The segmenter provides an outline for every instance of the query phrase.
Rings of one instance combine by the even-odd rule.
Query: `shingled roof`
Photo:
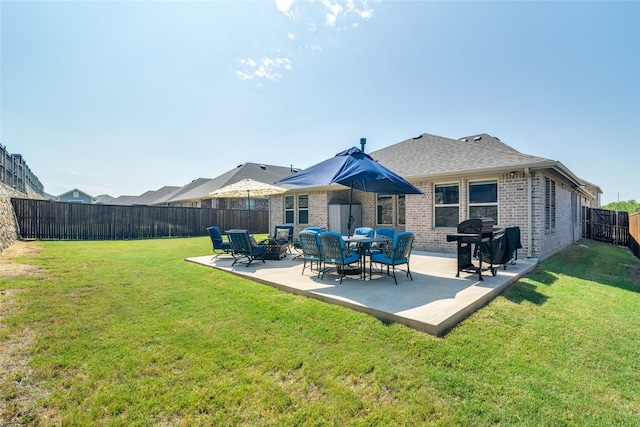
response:
[[[497,171],[502,169],[532,167],[552,167],[558,163],[551,160],[521,153],[497,139],[487,134],[474,135],[457,139],[453,139],[424,133],[417,137],[403,141],[368,154],[381,164],[407,179],[412,179],[442,175],[459,175],[489,171]]]
[[[269,184],[273,184],[277,181],[291,174],[291,168],[285,167],[253,163],[245,163],[239,165],[235,168],[230,170],[215,178],[211,179],[201,178],[196,180],[184,187],[179,191],[171,194],[169,198],[159,201],[153,204],[177,202],[206,199],[210,198],[209,193],[223,187],[230,185],[247,178],[257,181]]]

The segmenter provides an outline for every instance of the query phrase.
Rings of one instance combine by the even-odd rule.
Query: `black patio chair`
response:
[[[242,259],[246,259],[246,261],[240,263],[246,263],[247,267],[255,260],[262,260],[263,264],[265,262],[264,258],[266,254],[266,245],[261,245],[256,243],[254,238],[250,235],[248,230],[234,229],[226,232],[232,248],[232,254],[234,258],[233,266]]]
[[[210,237],[212,243],[214,256],[212,260],[222,254],[231,254],[232,252],[231,244],[227,241],[224,241],[220,230],[218,226],[212,226],[207,228],[208,233]]]

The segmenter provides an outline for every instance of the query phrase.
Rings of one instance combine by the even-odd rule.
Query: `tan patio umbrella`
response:
[[[230,198],[247,197],[248,217],[248,228],[251,232],[251,213],[249,199],[250,201],[250,195],[257,196],[268,196],[282,193],[287,190],[284,188],[257,181],[250,179],[243,179],[239,181],[209,193],[209,196],[215,198]]]

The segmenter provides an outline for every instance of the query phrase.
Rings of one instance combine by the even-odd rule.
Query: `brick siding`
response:
[[[533,258],[546,258],[581,237],[581,229],[580,206],[588,202],[584,199],[577,197],[577,214],[573,223],[571,198],[572,188],[557,177],[549,177],[556,181],[556,228],[552,230],[545,230],[545,175],[538,171],[532,173],[532,229],[531,250],[529,252],[528,218],[528,178],[524,172],[505,173],[484,177],[482,179],[496,179],[498,184],[498,222],[500,226],[516,226],[520,228],[522,248],[518,252],[518,258],[524,258],[530,253]],[[424,195],[406,195],[406,225],[390,224],[398,231],[410,231],[415,232],[414,249],[448,253],[455,253],[457,247],[455,242],[447,242],[446,235],[455,232],[456,228],[434,228],[433,192],[434,184],[445,183],[425,180],[411,183],[424,192]],[[328,226],[328,203],[338,201],[349,202],[349,190],[309,193],[309,225]],[[376,224],[377,206],[376,194],[354,191],[354,203],[362,203],[363,225],[377,227],[381,225]],[[468,211],[468,177],[447,181],[459,183],[460,199],[459,222],[466,220]],[[272,197],[271,224],[281,223],[284,217],[283,196]],[[295,235],[307,226],[296,224]],[[397,207],[394,202],[394,222]]]

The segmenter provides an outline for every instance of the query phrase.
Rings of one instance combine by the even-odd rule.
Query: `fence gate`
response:
[[[603,242],[610,244],[625,246],[629,246],[629,216],[627,212],[591,208],[587,207],[583,207],[583,216],[582,237]]]

